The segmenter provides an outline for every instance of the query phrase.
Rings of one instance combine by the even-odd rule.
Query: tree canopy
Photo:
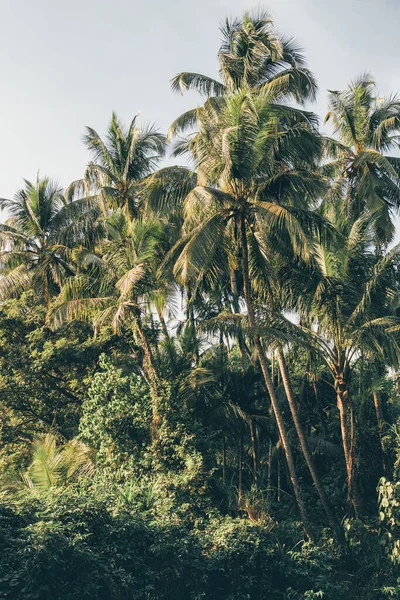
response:
[[[64,188],[46,176],[25,182],[12,199],[0,199],[6,217],[0,231],[0,595],[8,599],[217,600],[383,599],[400,597],[400,412],[398,371],[400,358],[400,246],[393,245],[396,214],[400,207],[400,101],[396,94],[381,98],[371,75],[360,75],[343,90],[329,92],[326,122],[332,135],[323,134],[311,104],[317,93],[316,81],[296,40],[279,34],[269,14],[259,11],[222,23],[218,79],[191,72],[178,73],[171,81],[172,91],[199,91],[201,104],[175,119],[166,135],[136,115],[126,127],[113,112],[104,137],[88,126],[84,138],[90,160],[81,178]],[[187,165],[164,166],[162,160],[170,155],[187,161]]]

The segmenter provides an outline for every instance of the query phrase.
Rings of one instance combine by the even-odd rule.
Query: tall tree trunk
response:
[[[235,314],[239,314],[240,312],[239,296],[237,284],[236,270],[231,267],[230,270],[230,281],[232,296],[232,303]],[[242,371],[244,372],[246,368],[245,353],[246,355],[246,345],[244,339],[243,332],[239,329],[236,337],[239,349],[240,357],[241,361]]]
[[[374,391],[373,394],[373,399],[376,417],[378,433],[380,443],[381,453],[381,457],[382,465],[384,473],[388,472],[387,471],[387,467],[385,457],[385,450],[383,440],[383,421],[384,423],[383,414],[381,400],[380,396],[378,392]]]
[[[375,390],[373,393],[373,398],[376,416],[378,429],[380,433],[382,431],[383,423],[383,414],[381,401],[380,396]]]
[[[356,460],[354,442],[354,436],[352,424],[352,411],[349,393],[349,387],[342,374],[337,374],[334,385],[337,396],[337,404],[339,411],[342,440],[347,474],[348,502],[349,507],[352,512],[354,517],[358,519],[360,506],[360,499],[358,490]]]
[[[272,467],[272,443],[270,439],[269,443],[268,458],[268,464],[267,485],[267,501],[269,507],[271,492],[271,487]]]
[[[192,334],[194,339],[193,341],[196,342],[196,332],[195,319],[194,310],[192,304],[192,294],[190,289],[187,289],[186,292],[187,296],[186,311],[186,318],[190,325],[192,330]],[[200,358],[199,353],[199,349],[197,343],[195,345],[195,364],[197,367]]]
[[[50,294],[49,289],[49,282],[47,274],[44,274],[43,278],[44,292],[44,298],[46,305],[47,308],[49,309],[51,302]]]
[[[281,469],[279,453],[278,452],[277,463],[277,502],[280,502],[281,500]]]
[[[159,377],[154,362],[152,351],[143,327],[142,322],[140,317],[137,317],[136,322],[136,326],[143,350],[144,356],[143,365],[152,394],[152,415],[151,434],[153,438],[155,437],[160,423],[159,401],[159,391],[158,387]]]
[[[312,455],[309,449],[308,444],[301,421],[297,402],[294,395],[289,372],[283,350],[280,344],[277,349],[277,357],[283,383],[296,431],[305,460],[313,481],[331,525],[341,541],[344,542],[343,532],[337,520],[329,501],[324,488],[319,478]]]
[[[291,482],[301,518],[305,529],[309,536],[312,537],[311,530],[297,475],[284,421],[282,416],[272,380],[270,375],[266,356],[260,338],[257,334],[253,334],[253,339],[264,379],[270,398],[282,445],[285,454]],[[242,215],[240,222],[240,236],[242,255],[242,265],[244,288],[244,295],[247,309],[249,325],[254,329],[256,325],[255,314],[251,294],[251,286],[249,274],[248,251],[245,220]]]
[[[223,435],[223,440],[222,459],[222,470],[223,486],[225,489],[226,485],[226,442],[225,435]]]
[[[175,362],[175,357],[173,349],[171,345],[171,341],[166,323],[162,309],[156,306],[157,314],[160,322],[161,328],[164,338],[170,363],[171,370],[174,375],[176,371]]]
[[[328,432],[326,420],[325,415],[318,397],[317,383],[316,383],[315,379],[313,379],[312,383],[314,394],[317,410],[319,417],[320,422],[325,436],[328,436]]]
[[[273,349],[272,353],[271,364],[271,372],[273,385],[275,386],[275,352]]]
[[[156,381],[158,377],[154,362],[153,355],[146,335],[144,331],[142,323],[140,317],[136,319],[136,324],[141,344],[143,349],[144,357],[144,363],[145,369],[149,378],[154,378]]]
[[[239,449],[238,472],[238,501],[240,507],[242,497],[243,489],[242,477],[243,469],[243,427],[241,430],[240,436]]]
[[[257,488],[259,484],[259,469],[258,450],[257,427],[250,419],[250,432],[252,445],[252,449],[253,467],[254,482]]]

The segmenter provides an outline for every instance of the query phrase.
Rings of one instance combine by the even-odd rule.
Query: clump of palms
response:
[[[47,306],[59,292],[67,278],[76,272],[71,260],[71,250],[76,244],[83,243],[89,244],[105,235],[97,199],[92,197],[75,199],[70,189],[65,192],[54,182],[45,177],[40,180],[39,175],[35,184],[25,180],[25,187],[19,190],[12,199],[0,199],[0,206],[9,216],[4,224],[0,224],[0,266],[2,278],[0,282],[0,300],[19,296],[23,291],[33,288]]]
[[[377,215],[374,224],[377,245],[386,244],[392,240],[394,233],[393,215],[400,209],[400,159],[389,154],[399,148],[400,122],[400,100],[399,96],[380,97],[375,94],[375,81],[368,74],[360,77],[353,82],[343,91],[332,91],[329,95],[329,110],[324,121],[332,123],[340,144],[329,145],[333,160],[324,167],[334,181],[330,192],[324,200],[327,210],[340,202],[350,222],[354,222],[366,210]]]
[[[236,260],[240,262],[243,281],[243,291],[250,329],[256,328],[255,293],[262,299],[271,294],[274,284],[273,270],[267,249],[270,239],[294,256],[308,254],[308,233],[318,230],[323,222],[306,208],[323,189],[317,173],[315,160],[318,155],[319,139],[313,127],[313,115],[275,103],[269,94],[252,94],[247,91],[239,91],[225,99],[225,105],[203,119],[198,133],[189,141],[186,150],[191,152],[199,166],[199,185],[186,197],[185,210],[184,236],[178,247],[181,251],[175,266],[175,275],[185,281],[193,273],[201,274],[206,271],[218,278],[221,255],[236,253]],[[253,340],[274,411],[285,452],[296,497],[303,520],[307,521],[284,424],[276,398],[264,349],[258,334],[253,334]]]
[[[399,246],[395,247],[383,256],[377,255],[374,249],[374,217],[365,211],[352,225],[343,215],[338,206],[336,224],[340,234],[336,239],[336,244],[329,248],[323,244],[316,244],[314,264],[306,276],[303,270],[296,276],[294,271],[284,285],[288,288],[288,302],[300,315],[300,330],[307,335],[304,342],[318,353],[332,374],[339,412],[343,446],[347,473],[348,501],[352,514],[359,515],[361,500],[358,488],[355,429],[350,384],[354,367],[361,354],[371,360],[384,360],[386,364],[397,366],[400,356],[399,332],[400,322],[396,314],[398,303],[398,282]]]
[[[124,127],[113,112],[104,141],[92,127],[86,127],[86,133],[84,137],[85,144],[93,158],[87,168],[84,179],[75,183],[75,187],[93,190],[99,194],[105,210],[118,208],[123,210],[127,218],[137,217],[143,207],[145,181],[157,168],[165,153],[165,136],[159,132],[154,126],[138,126],[138,114],[133,118],[128,128]]]
[[[124,213],[118,211],[109,220],[109,238],[98,245],[95,252],[82,247],[75,250],[74,257],[80,268],[80,273],[67,281],[49,315],[49,322],[54,328],[74,319],[91,321],[96,332],[104,326],[110,326],[116,335],[134,336],[143,352],[143,374],[155,391],[153,411],[154,422],[158,420],[157,397],[157,385],[159,375],[145,323],[146,315],[150,308],[154,289],[159,289],[160,283],[156,275],[156,269],[161,259],[164,237],[164,228],[158,220],[127,219]]]

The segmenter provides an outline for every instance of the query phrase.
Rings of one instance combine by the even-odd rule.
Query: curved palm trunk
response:
[[[319,478],[312,455],[309,449],[307,441],[300,418],[298,406],[294,395],[289,372],[281,344],[277,349],[277,359],[285,391],[292,416],[303,454],[314,484],[329,520],[333,528],[336,532],[341,542],[344,542],[343,532],[332,509],[324,488]]]
[[[291,482],[301,518],[305,529],[308,535],[312,538],[311,530],[300,488],[295,468],[292,452],[289,443],[285,424],[281,413],[268,367],[267,359],[259,336],[255,334],[253,338],[265,383],[269,394],[279,433],[281,441],[285,454]],[[248,315],[249,324],[252,329],[256,326],[254,309],[251,296],[251,287],[249,274],[248,253],[247,241],[245,223],[243,217],[241,217],[240,224],[240,237],[242,253],[242,265],[244,285],[244,294]]]
[[[355,450],[354,443],[353,420],[352,409],[350,401],[349,387],[342,374],[336,374],[334,385],[337,397],[337,404],[339,411],[342,440],[347,474],[348,498],[348,504],[355,518],[359,517],[360,501],[357,482],[357,474]]]

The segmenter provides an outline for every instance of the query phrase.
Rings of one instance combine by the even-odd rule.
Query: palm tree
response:
[[[393,213],[400,208],[400,159],[389,155],[390,152],[399,148],[400,120],[400,98],[396,96],[382,98],[375,95],[375,82],[367,73],[352,82],[346,90],[329,92],[329,111],[325,118],[325,122],[331,122],[339,139],[339,144],[328,144],[333,160],[325,166],[326,171],[333,179],[334,183],[324,202],[328,207],[339,202],[343,202],[343,209],[351,222],[355,221],[365,209],[378,215],[374,222],[377,245],[386,244],[392,240],[394,234]]]
[[[0,208],[6,211],[9,216],[5,223],[0,225],[0,266],[2,277],[0,281],[0,300],[18,296],[27,289],[34,288],[39,299],[49,306],[52,298],[58,294],[64,281],[75,272],[71,262],[71,248],[77,243],[92,243],[103,235],[104,230],[99,207],[95,197],[75,198],[70,188],[64,193],[57,183],[53,182],[46,177],[40,180],[39,175],[35,184],[25,180],[25,186],[16,193],[13,199],[0,199]]]
[[[269,371],[267,359],[259,335],[255,333],[257,324],[254,293],[261,299],[270,293],[269,286],[273,284],[273,269],[267,254],[267,240],[269,235],[279,246],[286,244],[293,256],[307,254],[307,235],[304,228],[315,230],[322,223],[307,210],[307,200],[312,201],[321,190],[319,177],[315,174],[315,159],[318,155],[319,141],[313,129],[313,115],[271,102],[269,94],[252,94],[244,90],[233,94],[225,99],[225,107],[203,118],[199,133],[187,144],[198,164],[199,184],[188,196],[185,203],[184,237],[175,250],[181,251],[175,266],[175,275],[184,280],[194,272],[200,275],[207,270],[215,276],[219,276],[221,248],[226,252],[238,252],[243,280],[243,289],[249,324],[263,375],[270,397],[287,461],[294,492],[304,524],[308,529],[308,523],[285,426]],[[228,249],[227,241],[233,238],[236,243]]]
[[[159,381],[159,376],[144,322],[145,315],[153,291],[159,284],[155,275],[162,251],[164,230],[161,223],[157,220],[127,219],[124,212],[118,211],[108,219],[109,239],[102,241],[95,252],[82,247],[74,249],[74,258],[80,269],[79,274],[69,279],[63,287],[57,301],[49,312],[49,321],[54,328],[74,319],[91,320],[96,331],[105,325],[110,325],[116,335],[123,335],[127,331],[132,331],[143,351],[143,373],[154,393],[153,419],[154,425],[158,420],[157,394]]]
[[[335,245],[329,249],[323,244],[316,245],[315,263],[306,276],[303,270],[296,278],[293,271],[287,281],[289,305],[300,314],[300,325],[296,328],[306,335],[304,342],[318,352],[332,374],[339,412],[342,440],[346,466],[349,506],[354,515],[358,516],[360,508],[360,498],[357,479],[356,443],[354,431],[354,420],[350,384],[354,365],[361,355],[374,360],[385,360],[396,367],[400,354],[398,335],[400,322],[395,313],[398,303],[399,284],[396,272],[399,264],[399,246],[394,248],[381,258],[373,250],[374,218],[366,211],[352,224],[341,215],[339,206],[336,225],[340,232]]]
[[[273,22],[267,12],[261,11],[253,14],[245,13],[242,18],[231,21],[227,18],[220,29],[222,36],[221,46],[218,54],[220,81],[198,73],[181,72],[172,79],[172,89],[176,91],[195,90],[206,96],[222,96],[243,88],[261,91],[267,86],[272,86],[299,102],[315,99],[316,85],[314,77],[306,67],[306,61],[302,52],[296,45],[293,39],[279,36],[274,29]],[[193,113],[189,112],[185,114],[188,121]]]
[[[261,11],[252,15],[246,13],[242,19],[226,20],[221,29],[222,41],[218,55],[221,81],[197,73],[181,72],[172,79],[172,90],[182,93],[187,90],[195,90],[209,99],[204,106],[189,110],[177,118],[169,128],[168,137],[170,139],[189,129],[197,127],[204,109],[214,108],[223,105],[224,97],[240,89],[273,93],[274,97],[286,101],[292,99],[301,104],[308,100],[315,100],[317,85],[313,74],[308,70],[304,56],[292,38],[279,37],[274,30],[272,21],[268,13]]]
[[[4,489],[15,491],[26,488],[36,493],[45,493],[52,488],[70,484],[82,477],[91,477],[95,471],[95,452],[76,438],[61,445],[57,445],[57,439],[52,433],[47,434],[36,438],[32,443],[32,460],[26,472],[17,480],[13,479],[6,482]]]
[[[124,128],[114,112],[108,127],[106,137],[104,141],[94,129],[87,127],[84,141],[94,160],[89,163],[83,180],[75,182],[76,187],[94,190],[100,194],[105,210],[109,208],[124,210],[127,218],[133,218],[138,216],[144,201],[143,193],[144,182],[156,169],[165,153],[165,136],[158,132],[154,126],[138,127],[138,114],[133,118],[128,128]]]

